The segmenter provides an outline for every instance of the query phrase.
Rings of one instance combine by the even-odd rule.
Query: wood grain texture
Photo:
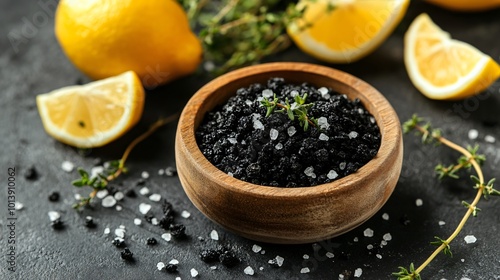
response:
[[[397,115],[386,99],[375,89],[361,80],[346,73],[326,67],[301,63],[270,63],[245,68],[229,73],[214,80],[203,87],[191,98],[182,112],[177,129],[175,149],[177,169],[181,183],[186,193],[195,206],[210,219],[231,231],[248,238],[264,242],[289,244],[314,242],[337,236],[358,226],[377,212],[387,200],[395,187],[401,171],[403,151],[402,133]],[[271,77],[284,77],[288,82],[297,83],[308,82],[318,87],[324,86],[346,95],[350,98],[359,98],[370,113],[374,116],[381,131],[381,146],[375,158],[362,167],[355,173],[330,183],[312,187],[292,188],[281,188],[256,185],[236,179],[219,170],[206,159],[198,147],[195,137],[195,131],[203,119],[204,115],[217,105],[222,104],[240,88],[256,82],[264,82]]]

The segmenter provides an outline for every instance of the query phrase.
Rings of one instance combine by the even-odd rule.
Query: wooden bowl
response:
[[[189,101],[181,114],[177,130],[175,148],[177,169],[181,183],[187,195],[196,207],[209,218],[229,230],[247,238],[264,242],[289,244],[315,242],[336,236],[355,228],[376,213],[388,199],[396,185],[401,169],[403,152],[402,135],[397,115],[386,99],[375,89],[361,80],[343,72],[326,67],[301,63],[270,63],[245,68],[226,74],[212,81],[200,89]],[[308,82],[318,87],[324,86],[346,95],[351,99],[359,98],[376,120],[381,132],[381,145],[376,156],[356,172],[330,183],[309,187],[285,188],[256,185],[233,178],[210,163],[200,151],[195,138],[195,131],[202,121],[206,113],[212,110],[217,104],[222,104],[240,88],[256,82],[265,83],[269,77],[283,77],[287,82],[296,83]]]

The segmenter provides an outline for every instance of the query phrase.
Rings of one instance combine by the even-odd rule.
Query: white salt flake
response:
[[[382,240],[380,244],[380,247],[386,246],[388,244],[386,240]]]
[[[198,276],[199,273],[198,272],[196,269],[192,268],[190,271],[190,273],[193,278]]]
[[[150,192],[149,188],[145,187],[144,187],[140,189],[139,192],[141,195],[146,195],[150,193]]]
[[[334,258],[334,254],[331,252],[327,252],[326,255],[327,258]]]
[[[237,143],[237,139],[233,137],[231,137],[227,139],[231,144],[236,144]]]
[[[477,239],[474,235],[468,235],[464,237],[465,242],[468,244],[474,243],[478,240]]]
[[[122,211],[123,207],[120,205],[116,205],[115,210],[118,211]]]
[[[461,262],[465,262],[465,259],[461,259]]]
[[[110,228],[105,228],[104,230],[104,234],[107,235],[110,233]]]
[[[165,266],[166,265],[162,262],[159,262],[157,265],[157,269],[161,271]]]
[[[247,275],[254,275],[254,271],[252,267],[251,266],[247,266],[244,270],[244,273]]]
[[[151,220],[151,224],[154,225],[158,225],[159,223],[158,219],[156,218],[152,218]]]
[[[251,106],[253,105],[253,102],[252,101],[247,99],[248,100],[245,100],[246,105]]]
[[[485,141],[489,143],[495,143],[496,140],[494,136],[490,135],[486,135],[484,138]]]
[[[372,115],[370,118],[370,122],[373,124],[375,124],[376,120],[375,119]]]
[[[443,226],[447,223],[444,221],[439,221],[438,224],[439,226]]]
[[[217,269],[217,266],[211,266],[210,269],[215,270]]]
[[[117,191],[114,195],[114,198],[118,201],[122,200],[124,197],[124,196],[123,192],[118,191],[118,193]]]
[[[300,95],[298,94],[300,93],[296,90],[292,90],[290,93],[290,96],[293,97]]]
[[[309,259],[309,255],[308,254],[304,254],[303,257],[303,259]]]
[[[20,202],[16,201],[15,204],[15,208],[16,210],[20,210],[24,208],[24,205]]]
[[[417,207],[419,207],[423,205],[423,200],[419,198],[420,199],[416,199],[415,203]]]
[[[353,240],[354,242],[358,242],[359,240],[359,238],[358,237],[354,237]]]
[[[161,238],[167,241],[170,241],[172,236],[171,235],[170,233],[165,233],[161,235]]]
[[[176,173],[176,169],[173,167],[169,167],[165,168],[165,175],[169,177],[174,176]]]
[[[344,275],[343,274],[339,274],[339,278],[337,279],[341,280],[344,280]]]
[[[341,162],[339,165],[339,169],[342,170],[344,170],[346,167],[346,162]]]
[[[212,230],[210,234],[211,239],[214,240],[219,240],[219,236],[217,231],[216,230]]]
[[[182,280],[181,277],[176,277],[175,280]]]
[[[142,224],[142,220],[138,218],[135,218],[134,220],[134,224],[138,226]]]
[[[104,167],[102,166],[96,166],[91,168],[90,177],[92,178],[96,178],[101,174],[104,172]]]
[[[389,214],[385,213],[383,213],[382,218],[382,219],[387,221],[388,219],[389,221]]]
[[[149,196],[149,199],[152,201],[157,202],[161,200],[161,195],[159,194],[153,194]]]
[[[329,91],[328,90],[326,87],[322,87],[318,89],[319,93],[323,96],[327,94],[328,94]]]
[[[141,174],[141,177],[144,179],[148,179],[150,175],[149,174],[147,171],[143,171]]]
[[[268,89],[264,89],[262,92],[262,96],[266,98],[270,98],[274,96],[272,95],[274,95],[272,90]]]
[[[305,267],[301,269],[300,272],[300,273],[305,274],[310,272],[310,269],[307,267]]]
[[[354,131],[351,131],[348,135],[349,138],[352,139],[353,139],[358,137],[358,132]]]
[[[338,177],[338,173],[334,170],[330,170],[328,174],[327,173],[327,178],[330,179],[334,179]]]
[[[114,232],[117,237],[124,238],[125,236],[125,234],[126,230],[122,228],[116,228]]]
[[[181,215],[182,217],[187,219],[188,218],[191,216],[191,213],[185,210],[184,209],[181,213]]]
[[[478,130],[474,129],[470,129],[472,130],[469,130],[468,134],[468,138],[471,140],[473,140],[477,139],[479,134]]]
[[[158,171],[158,175],[162,176],[163,174],[164,176],[165,170],[163,169],[159,169]]]
[[[278,255],[275,257],[276,263],[280,268],[283,264],[284,260],[284,258]]]
[[[382,259],[382,255],[380,254],[376,254],[376,256],[378,259]]]
[[[151,205],[145,203],[141,203],[139,206],[139,210],[141,214],[145,215],[146,214],[150,211],[151,207]]]
[[[108,190],[101,190],[97,192],[96,195],[97,198],[102,199],[106,197],[107,195],[108,197],[109,192],[108,194]]]
[[[117,202],[115,198],[113,196],[109,195],[110,196],[106,196],[101,202],[103,207],[109,208],[115,206]]]
[[[373,237],[374,233],[374,231],[372,229],[368,228],[366,229],[365,229],[363,233],[365,237]]]
[[[271,128],[270,131],[270,136],[271,140],[276,140],[278,138],[279,132],[279,131],[273,128]]]
[[[391,241],[392,239],[392,235],[389,233],[387,233],[383,235],[383,240],[387,241]]]
[[[228,172],[227,174],[232,177],[234,177],[234,174],[232,172]]]
[[[264,126],[260,120],[255,120],[254,119],[253,124],[254,129],[257,129],[264,130]]]
[[[76,193],[74,195],[75,200],[78,200],[76,201],[81,200],[82,196],[80,194]]]
[[[290,138],[291,137],[296,133],[296,128],[294,126],[290,126],[289,128],[288,126],[287,132]]]
[[[284,149],[283,148],[283,144],[281,143],[279,143],[275,145],[275,149],[278,150]]]
[[[49,219],[50,221],[54,221],[60,218],[60,213],[56,211],[49,211],[48,213]]]
[[[73,171],[74,169],[74,164],[72,162],[68,161],[63,161],[61,165],[62,170],[69,173]]]
[[[362,274],[362,270],[361,268],[357,268],[354,273],[354,277],[360,277]]]
[[[318,125],[320,128],[321,129],[325,129],[325,130],[329,129],[329,125],[330,126],[326,117],[321,117],[317,119]]]
[[[316,178],[316,174],[314,172],[314,168],[311,166],[307,167],[304,171],[304,174],[307,176],[314,178]]]
[[[371,244],[368,244],[367,247],[368,250],[371,250],[375,247]]]
[[[257,253],[261,251],[262,249],[262,247],[256,244],[255,243],[252,247],[252,251],[255,253]]]
[[[263,255],[266,253],[265,249],[264,251],[263,249],[260,253]]]
[[[263,271],[264,269],[265,268],[261,266],[260,268],[259,266],[259,270]]]
[[[325,135],[327,134],[321,133],[319,136],[319,140],[323,141],[327,141],[329,140],[329,136]]]
[[[168,263],[171,264],[175,265],[179,264],[179,261],[177,259],[173,259]]]

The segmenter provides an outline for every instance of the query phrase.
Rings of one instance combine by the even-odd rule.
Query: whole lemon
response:
[[[113,76],[131,70],[137,73],[145,87],[154,87],[195,71],[202,58],[202,49],[200,41],[190,29],[187,17],[180,5],[174,0],[65,0],[61,0],[58,5],[55,20],[55,34],[64,52],[77,68],[93,79],[100,79]]]

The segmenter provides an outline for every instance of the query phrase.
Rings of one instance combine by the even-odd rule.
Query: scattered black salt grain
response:
[[[155,245],[157,244],[157,240],[153,237],[149,237],[151,238],[148,238],[146,242],[148,246],[149,245]]]
[[[56,230],[60,230],[64,228],[64,224],[59,218],[54,220],[51,223],[51,227]]]
[[[220,253],[216,250],[211,249],[207,249],[202,251],[201,250],[200,257],[204,262],[209,263],[215,262],[219,261]]]
[[[121,252],[121,258],[127,261],[132,261],[133,259],[133,253],[127,248],[125,248],[124,251]]]
[[[60,195],[58,192],[55,191],[53,192],[48,196],[48,200],[52,202],[56,202],[59,201]]]
[[[38,178],[38,173],[35,167],[33,165],[26,170],[24,174],[24,178],[31,181],[39,179]]]
[[[169,273],[174,273],[178,272],[178,266],[175,264],[167,264],[165,268],[165,270]]]
[[[94,228],[96,227],[96,223],[95,225],[93,218],[91,216],[87,216],[85,219],[85,226],[88,228]]]
[[[133,198],[137,197],[137,195],[133,189],[130,189],[126,191],[125,194],[127,197]]]
[[[125,246],[125,242],[124,239],[117,237],[114,240],[113,238],[112,244],[117,247],[120,248],[124,247]]]
[[[180,224],[171,224],[169,227],[170,232],[173,237],[178,239],[186,237],[185,229],[186,231],[186,229],[184,225]]]
[[[233,251],[227,250],[225,251],[224,251],[220,254],[219,259],[220,263],[229,268],[233,267],[239,264],[240,262],[240,260]]]

